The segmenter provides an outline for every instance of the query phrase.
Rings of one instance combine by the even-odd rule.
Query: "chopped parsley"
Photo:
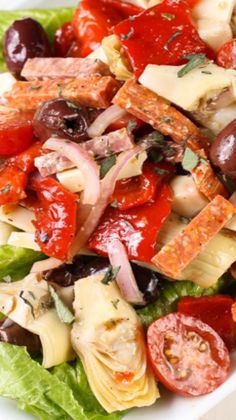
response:
[[[71,324],[75,319],[74,315],[71,312],[65,305],[61,299],[59,297],[55,290],[52,286],[49,286],[49,290],[55,306],[58,316],[62,322],[66,323],[67,324]]]
[[[174,19],[176,16],[174,14],[170,13],[161,13],[161,17],[162,17],[166,20],[170,21]]]
[[[160,118],[162,119],[162,121],[166,123],[170,123],[174,120],[173,119],[172,117],[164,116]]]
[[[187,147],[185,150],[182,162],[182,166],[184,170],[189,171],[193,171],[191,170],[195,169],[199,162],[199,156],[189,148]]]
[[[137,122],[131,120],[130,122],[129,120],[127,127],[127,131],[131,132],[135,129],[137,128]]]
[[[62,95],[64,84],[63,83],[59,83],[57,84],[58,88],[58,92],[57,92],[59,97],[63,96]]]
[[[8,194],[9,193],[11,188],[11,184],[7,183],[9,184],[7,184],[0,190],[0,194]]]
[[[104,277],[101,281],[101,283],[105,285],[109,285],[111,282],[115,280],[120,269],[120,267],[114,267],[110,265],[104,276]]]
[[[114,299],[116,300],[112,300],[111,302],[115,309],[118,309],[118,303],[121,301],[118,299]]]
[[[148,154],[149,159],[153,162],[156,163],[158,163],[162,161],[163,159],[163,155],[160,151],[155,149],[151,149]]]
[[[117,208],[118,206],[118,202],[119,201],[115,200],[114,201],[110,203],[110,206],[113,208]]]
[[[189,54],[185,56],[183,56],[183,59],[187,59],[188,61],[188,63],[183,67],[179,70],[177,74],[178,78],[182,78],[183,77],[191,71],[196,68],[206,60],[206,55],[203,53],[195,54],[194,52],[193,54]]]
[[[134,33],[134,28],[131,28],[127,34],[121,34],[120,36],[121,40],[129,40]]]
[[[100,176],[102,180],[109,171],[116,163],[116,157],[115,155],[106,158],[101,161],[100,170]]]
[[[175,40],[175,39],[181,35],[182,35],[182,32],[178,31],[176,32],[169,37],[169,39],[168,39],[163,47],[163,49],[166,49],[164,50],[169,51],[169,44]]]
[[[170,172],[169,171],[165,169],[161,168],[155,168],[155,170],[156,174],[161,176],[166,175]]]
[[[212,73],[210,71],[206,70],[202,70],[201,73],[211,75]]]
[[[41,89],[43,87],[41,86],[37,85],[39,86],[31,86],[29,87],[29,91],[37,91]]]

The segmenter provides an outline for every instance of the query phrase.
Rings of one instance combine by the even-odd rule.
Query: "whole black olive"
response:
[[[14,21],[6,31],[3,43],[3,51],[5,60],[8,68],[15,76],[19,77],[25,62],[28,58],[41,57],[48,57],[52,56],[50,44],[46,33],[40,24],[32,18],[24,18],[19,20]]]
[[[34,116],[33,125],[35,136],[42,140],[47,140],[52,135],[69,139],[75,142],[81,142],[88,139],[87,130],[90,124],[90,117],[88,109],[74,102],[60,98],[46,102],[41,105]]]
[[[210,159],[213,164],[221,169],[222,173],[226,175],[231,178],[236,179],[236,119],[229,124],[219,133],[211,147],[210,152]]]
[[[4,318],[4,319],[0,321],[0,341],[20,346],[26,346],[28,351],[32,354],[36,354],[40,352],[41,348],[41,343],[38,335],[32,333],[28,331],[8,318]]]

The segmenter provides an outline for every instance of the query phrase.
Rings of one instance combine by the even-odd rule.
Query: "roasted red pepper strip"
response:
[[[144,204],[154,198],[157,186],[170,172],[173,168],[173,166],[165,163],[157,165],[149,162],[145,162],[143,166],[143,170],[142,175],[138,176],[117,181],[115,190],[111,199],[112,205],[116,206],[119,210],[125,210],[139,206]]]
[[[231,312],[231,308],[233,303],[233,299],[229,296],[224,295],[198,297],[186,297],[182,298],[178,305],[178,311],[183,314],[192,316],[199,319],[205,323],[211,326],[221,337],[225,343],[228,349],[231,350],[235,343],[235,325],[232,316]]]
[[[25,190],[27,182],[27,178],[26,174],[19,169],[11,166],[6,166],[1,170],[0,175],[0,205],[9,204],[13,204],[26,197]]]
[[[220,49],[217,55],[217,64],[222,67],[227,68],[236,69],[236,38],[233,39],[225,43]]]
[[[23,152],[10,159],[9,163],[13,166],[14,166],[20,169],[24,172],[28,174],[30,174],[35,169],[34,160],[35,158],[39,156],[43,153],[42,148],[42,144],[38,142],[37,142],[33,144],[33,145]]]
[[[33,130],[32,126],[33,112],[27,112],[7,111],[1,110],[0,115],[0,156],[4,156],[6,157],[13,156],[20,153],[26,149],[32,144],[33,140]]]
[[[121,43],[129,59],[136,77],[140,76],[148,64],[169,65],[178,65],[186,63],[185,56],[191,53],[202,53],[209,54],[209,50],[205,43],[201,40],[195,27],[193,26],[191,18],[191,11],[188,4],[184,2],[177,2],[174,0],[164,0],[163,3],[146,10],[135,18],[131,20],[127,19],[118,24],[114,30],[115,34],[119,37]]]
[[[36,221],[34,223],[37,230],[36,233],[36,241],[45,254],[62,260],[67,260],[68,251],[75,235],[76,231],[77,196],[67,191],[60,183],[53,179],[49,178],[47,178],[34,182],[34,188],[37,193],[39,203],[35,210]]]
[[[119,238],[126,247],[130,259],[146,262],[150,262],[155,253],[156,239],[158,233],[162,225],[171,212],[171,207],[172,195],[171,188],[165,184],[159,188],[155,197],[148,203],[138,207],[124,211],[121,211],[116,208],[108,207],[103,216],[100,223],[89,241],[89,248],[102,255],[107,255],[108,246],[114,237]]]
[[[82,0],[80,3],[75,12],[73,19],[73,28],[78,41],[81,47],[80,54],[81,57],[85,57],[100,46],[102,39],[110,33],[112,28],[117,24],[128,17],[140,13],[142,9],[127,3],[116,0],[93,0]]]
[[[58,57],[63,57],[72,56],[79,57],[80,52],[80,48],[75,36],[74,30],[72,25],[71,22],[65,22],[56,32],[54,38],[54,42],[55,56]],[[72,54],[72,50],[78,52],[74,55]]]

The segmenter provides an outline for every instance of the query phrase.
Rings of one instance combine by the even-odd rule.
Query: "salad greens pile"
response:
[[[6,11],[1,11],[0,16],[0,72],[5,71],[6,68],[3,57],[3,40],[6,29],[16,20],[26,17],[30,17],[38,21],[44,28],[48,35],[51,42],[56,31],[63,23],[71,21],[72,16],[73,14],[74,8],[58,8],[56,9],[40,9],[28,10]]]

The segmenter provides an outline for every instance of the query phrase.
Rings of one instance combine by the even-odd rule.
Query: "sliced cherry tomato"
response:
[[[236,38],[233,39],[225,43],[220,49],[217,55],[217,64],[222,67],[227,68],[236,69]]]
[[[116,207],[121,210],[125,210],[139,206],[144,204],[154,198],[157,186],[165,177],[173,167],[169,164],[165,164],[165,163],[157,165],[149,162],[145,162],[143,166],[143,170],[142,175],[138,176],[117,181],[115,190],[111,199],[111,202],[115,203]],[[163,174],[158,174],[157,170],[158,171]]]
[[[81,51],[80,53],[81,57],[85,57],[100,46],[102,39],[110,33],[113,26],[125,19],[131,15],[138,14],[142,9],[132,5],[115,0],[97,0],[95,3],[94,0],[82,0],[76,10],[73,19],[73,26],[76,37],[81,47]]]
[[[127,113],[127,114],[118,120],[114,122],[108,127],[106,131],[107,133],[124,128],[130,128],[131,131],[136,131],[141,128],[145,126],[146,123],[139,119]]]
[[[33,140],[33,130],[32,125],[33,113],[29,112],[17,112],[13,111],[11,112],[1,112],[0,117],[0,156],[13,156],[20,153],[26,149],[32,144]]]
[[[27,182],[27,178],[26,174],[19,169],[11,166],[6,166],[1,170],[0,175],[0,205],[9,204],[13,204],[26,197],[25,190]]]
[[[42,154],[42,144],[38,142],[36,142],[26,150],[23,152],[10,159],[10,164],[17,167],[27,174],[30,174],[35,169],[34,160],[34,159]]]
[[[54,44],[55,56],[60,57],[66,57],[72,45],[76,38],[74,32],[73,26],[72,26],[71,22],[65,22],[56,32],[54,38]]]
[[[149,63],[161,65],[178,65],[186,63],[185,56],[191,53],[208,53],[209,51],[207,46],[200,38],[196,29],[192,23],[189,6],[183,2],[177,2],[174,0],[164,0],[163,3],[146,10],[140,14],[133,20],[127,19],[123,21],[115,27],[114,32],[118,36],[123,47],[130,61],[136,77],[139,77]]]
[[[229,371],[230,361],[228,351],[223,341],[217,333],[209,326],[198,319],[178,313],[172,313],[153,322],[148,329],[147,336],[148,351],[154,373],[159,381],[172,391],[183,396],[197,396],[204,395],[214,390],[222,384],[226,379]]]
[[[36,233],[36,241],[45,254],[62,260],[67,260],[68,251],[73,240],[76,232],[77,196],[67,191],[60,183],[53,179],[49,178],[45,178],[38,181],[34,182],[34,188],[37,193],[39,203],[35,210],[35,214],[36,220],[34,224],[37,230]]]
[[[89,248],[100,254],[104,255],[108,255],[108,247],[114,237],[120,239],[126,247],[129,258],[132,259],[146,262],[150,262],[155,253],[156,240],[159,230],[171,211],[172,192],[170,187],[164,184],[157,191],[155,198],[146,204],[126,211],[122,211],[116,208],[108,207],[105,212],[97,228],[89,240]]]
[[[197,318],[209,325],[219,334],[225,343],[228,349],[231,350],[235,343],[235,325],[232,316],[231,312],[231,308],[233,304],[233,300],[230,296],[222,295],[206,297],[208,296],[200,297],[186,297],[182,298],[178,305],[178,311],[183,314],[192,316]]]

